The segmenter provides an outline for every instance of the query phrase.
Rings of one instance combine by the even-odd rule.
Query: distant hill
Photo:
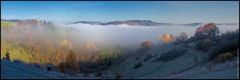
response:
[[[107,22],[91,21],[81,21],[70,23],[71,24],[76,24],[80,23],[83,24],[98,25],[121,25],[123,24],[133,26],[154,26],[169,25],[176,25],[191,26],[199,26],[205,23],[191,23],[183,24],[167,23],[162,23],[149,20],[127,20],[125,21],[113,21]],[[238,23],[216,23],[216,25],[238,25]]]
[[[73,24],[81,23],[84,24],[89,24],[93,25],[97,24],[95,25],[104,24],[102,22],[90,21],[77,21],[79,22],[70,23]]]
[[[170,25],[175,25],[190,26],[199,26],[205,23],[189,23],[183,24],[169,23],[165,23],[157,22],[149,20],[126,20],[124,21],[112,21],[108,22],[92,21],[79,21],[71,23],[69,24],[76,24],[80,23],[83,24],[98,25],[123,25],[138,26],[155,26]],[[43,20],[31,19],[19,20],[21,19],[1,19],[1,21],[16,23],[25,24],[35,25],[38,24],[52,24],[52,22]],[[217,25],[239,25],[239,23],[214,23]]]
[[[20,26],[20,25],[24,26],[28,25],[32,26],[41,25],[49,25],[54,24],[52,22],[43,20],[31,19],[26,19],[22,20],[18,19],[8,19],[10,20],[5,19],[1,19],[1,27],[7,27],[15,25]]]
[[[171,25],[171,23],[160,23],[149,20],[127,20],[125,21],[117,21],[105,22],[101,22],[87,21],[82,21],[71,23],[74,24],[80,23],[85,24],[90,24],[93,25],[91,24],[100,25],[119,25],[123,24],[133,26],[151,26],[166,25]]]

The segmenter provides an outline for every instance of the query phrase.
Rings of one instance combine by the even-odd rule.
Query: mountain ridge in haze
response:
[[[68,24],[76,24],[80,23],[82,24],[97,25],[122,25],[137,26],[154,26],[169,25],[176,25],[191,26],[199,26],[205,23],[203,22],[187,23],[183,24],[171,23],[166,23],[158,22],[150,20],[123,20],[121,21],[111,21],[107,22],[95,21],[78,21],[70,23]],[[18,19],[1,19],[1,21],[13,22],[17,22],[30,23],[33,21],[36,22],[40,22],[45,23],[43,22],[47,23],[52,21],[41,20],[33,19],[22,19],[24,20]],[[239,25],[239,23],[214,23],[217,25]]]
[[[152,26],[165,25],[169,25],[172,23],[162,23],[156,22],[149,20],[127,20],[123,21],[116,21],[104,22],[90,21],[81,21],[70,23],[73,24],[82,23],[83,24],[98,25],[119,25],[124,24],[132,26]]]
[[[127,20],[123,21],[112,21],[108,22],[92,21],[79,21],[71,23],[69,24],[76,24],[80,23],[84,24],[97,25],[121,25],[123,24],[133,26],[153,26],[168,25],[176,25],[191,26],[198,26],[204,24],[203,22],[193,23],[180,24],[170,23],[162,23],[149,20]],[[238,25],[238,23],[216,23],[216,25]]]

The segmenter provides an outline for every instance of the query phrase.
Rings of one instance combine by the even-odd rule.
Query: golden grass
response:
[[[1,22],[1,28],[6,27],[10,27],[15,25],[16,24],[12,22],[2,21]]]
[[[32,58],[32,57],[29,53],[28,55],[27,49],[24,48],[18,45],[15,45],[8,42],[4,41],[1,40],[1,60],[4,56],[5,58],[5,56],[7,52],[7,50],[10,55],[10,59],[11,61],[15,60],[19,60],[25,62],[26,63],[30,63]]]

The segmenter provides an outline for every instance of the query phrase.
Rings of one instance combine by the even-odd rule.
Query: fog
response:
[[[7,28],[9,29],[2,28],[1,31],[1,40],[3,40],[7,41],[12,40],[13,42],[20,43],[26,45],[39,45],[43,47],[50,45],[53,46],[58,46],[62,44],[65,39],[71,42],[72,47],[77,47],[77,49],[75,50],[82,49],[81,47],[84,47],[88,41],[92,42],[88,45],[95,46],[98,48],[102,48],[102,47],[106,48],[119,47],[139,47],[141,43],[145,40],[149,40],[153,42],[154,45],[161,43],[159,39],[162,35],[166,33],[171,34],[175,36],[177,36],[182,32],[186,32],[188,37],[189,37],[193,36],[195,31],[200,25],[192,26],[175,25],[155,26],[140,26],[118,25],[95,25],[83,24],[77,23],[79,24],[72,24],[68,25],[64,24],[56,24],[53,26],[46,25],[32,26],[20,26],[16,25],[15,27]],[[238,25],[216,25],[218,26],[221,33],[223,33],[227,31],[232,31],[238,29],[239,29]]]
[[[139,46],[141,42],[142,42],[145,40],[151,40],[154,44],[158,44],[162,42],[157,38],[159,37],[166,33],[171,34],[175,36],[178,36],[180,32],[186,32],[188,36],[189,37],[193,36],[195,31],[200,25],[194,26],[173,25],[155,26],[139,26],[119,25],[95,25],[83,24],[79,23],[77,24],[73,24],[65,26],[66,27],[68,27],[72,29],[71,34],[73,39],[85,41],[90,40],[96,43],[99,43],[107,45],[130,46]],[[227,31],[232,31],[238,29],[239,29],[238,25],[216,25],[218,26],[221,33],[223,33]]]

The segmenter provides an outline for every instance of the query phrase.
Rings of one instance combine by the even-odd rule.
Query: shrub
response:
[[[209,60],[212,60],[216,58],[220,55],[225,55],[223,54],[227,52],[234,53],[233,56],[237,56],[237,54],[235,54],[237,49],[239,48],[239,35],[238,31],[239,33],[238,29],[237,31],[225,33],[220,36],[219,35],[220,41],[217,45],[211,47],[209,51],[208,50],[209,56]]]
[[[204,39],[206,40],[202,40],[195,44],[197,45],[196,46],[195,45],[196,49],[200,50],[207,51],[212,45],[213,44],[211,39]]]
[[[146,40],[141,43],[141,48],[150,48],[152,46],[152,42],[150,40]]]
[[[152,42],[148,40],[146,40],[141,43],[141,48],[137,49],[137,51],[136,52],[140,54],[143,54],[149,51],[152,46]]]
[[[8,50],[5,56],[6,58],[6,60],[10,61],[10,56]]]
[[[188,37],[187,36],[186,32],[181,32],[180,34],[176,39],[177,42],[182,42],[186,40],[187,40]]]
[[[47,66],[47,70],[50,71],[54,70],[53,69],[53,65],[49,64]]]
[[[135,69],[139,68],[139,67],[143,66],[142,62],[137,62],[139,63],[135,63],[134,68]]]
[[[219,54],[217,57],[217,62],[222,62],[233,59],[232,57],[235,56],[233,55],[237,53],[233,52],[226,52],[228,53]]]

